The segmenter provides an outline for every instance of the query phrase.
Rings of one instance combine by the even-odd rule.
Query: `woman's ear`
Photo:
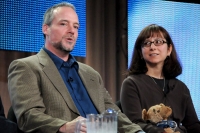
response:
[[[169,47],[168,46],[168,51],[167,55],[170,56],[173,48],[172,47],[171,43]]]
[[[140,58],[143,59],[143,56],[141,51],[139,51]]]

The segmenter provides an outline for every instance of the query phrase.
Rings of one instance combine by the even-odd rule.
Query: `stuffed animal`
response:
[[[162,104],[155,105],[149,108],[147,112],[146,109],[143,109],[142,112],[142,118],[145,120],[149,120],[154,123],[157,124],[158,127],[160,127],[164,128],[165,132],[168,133],[181,133],[178,131],[174,131],[177,126],[176,122],[174,121],[168,120],[168,118],[172,113],[172,109],[170,107],[166,106],[165,105],[161,103]]]

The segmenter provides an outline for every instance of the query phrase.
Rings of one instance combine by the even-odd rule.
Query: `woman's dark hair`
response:
[[[164,64],[163,69],[163,73],[166,79],[167,78],[174,78],[181,74],[182,72],[182,67],[178,59],[178,57],[175,49],[174,44],[168,32],[161,26],[154,24],[150,24],[152,25],[149,25],[142,30],[136,40],[132,56],[132,58],[130,66],[127,72],[127,75],[138,74],[145,74],[147,71],[146,63],[142,56],[142,50],[141,52],[142,46],[143,44],[146,39],[151,37],[156,34],[160,36],[163,36],[166,40],[168,46],[169,48],[171,43],[172,47],[172,50],[171,55],[166,58]]]

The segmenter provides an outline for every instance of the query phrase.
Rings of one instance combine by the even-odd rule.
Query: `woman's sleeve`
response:
[[[188,133],[200,133],[200,121],[199,121],[194,107],[191,96],[188,88],[187,91],[186,95],[188,95],[188,99],[186,104],[187,106],[187,107],[184,120],[182,122],[183,126],[185,126],[187,130]]]

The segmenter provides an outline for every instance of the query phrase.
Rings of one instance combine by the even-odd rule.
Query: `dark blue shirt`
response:
[[[74,57],[70,54],[69,55],[68,61],[66,61],[66,62],[61,59],[45,48],[43,46],[44,51],[48,54],[53,61],[62,77],[69,92],[79,112],[81,116],[86,117],[87,114],[98,114],[98,112],[91,100],[83,83],[78,73],[79,66]]]

